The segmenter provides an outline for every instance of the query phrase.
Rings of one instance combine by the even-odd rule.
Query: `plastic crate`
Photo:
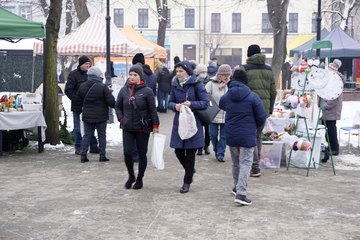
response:
[[[281,159],[282,153],[283,142],[277,141],[263,141],[262,143],[262,147],[260,157],[259,167],[262,169],[269,168],[280,168]]]

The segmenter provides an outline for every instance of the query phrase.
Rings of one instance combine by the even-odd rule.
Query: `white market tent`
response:
[[[94,56],[106,54],[106,23],[105,16],[98,13],[91,16],[81,25],[70,33],[58,39],[57,53],[60,55],[90,55]],[[143,53],[147,57],[152,57],[155,53],[154,49],[144,46],[137,45],[124,36],[115,25],[113,22],[110,22],[110,51],[111,55],[124,56],[132,56],[139,52]],[[42,43],[34,43],[34,53],[38,55],[42,55]]]

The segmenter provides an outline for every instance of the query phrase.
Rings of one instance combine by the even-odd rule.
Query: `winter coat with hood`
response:
[[[144,82],[147,87],[151,88],[154,94],[155,97],[156,95],[156,86],[157,80],[156,76],[152,71],[149,66],[150,65],[144,64],[143,67],[143,73],[144,71],[143,78]]]
[[[227,145],[231,147],[243,147],[250,148],[256,146],[256,130],[266,122],[267,114],[259,97],[244,84],[238,81],[231,81],[229,84],[229,90],[222,98],[221,96],[219,107],[226,111],[225,129],[226,141]]]
[[[102,79],[100,77],[89,75],[87,81],[81,85],[79,89],[77,94],[80,100],[82,108],[82,121],[89,123],[98,123],[107,121],[109,118],[109,107],[114,108],[115,104],[115,99],[109,89],[106,85],[102,83]]]
[[[143,124],[141,122],[141,115],[145,117],[152,120],[153,128],[158,127],[159,123],[159,119],[156,110],[155,100],[153,92],[150,88],[146,86],[143,80],[141,80],[140,84],[132,84],[128,82],[126,84],[119,92],[115,106],[116,115],[120,123],[120,127],[125,130],[130,131],[138,131],[140,132],[144,130]],[[137,108],[138,110],[134,109]]]
[[[81,84],[87,81],[87,74],[86,72],[81,70],[79,65],[77,68],[69,73],[65,87],[65,93],[67,96],[71,101],[71,111],[76,112],[81,112],[82,108],[81,104],[81,100],[78,97],[77,93],[79,88]]]
[[[213,98],[218,105],[221,98],[228,90],[228,86],[223,87],[225,88],[219,89],[220,81],[215,78],[208,82],[205,87],[207,91]],[[212,123],[221,124],[225,123],[225,111],[222,110],[221,109],[213,120]]]
[[[266,111],[270,114],[272,114],[276,96],[277,95],[274,76],[270,66],[265,65],[265,55],[258,53],[260,54],[255,54],[251,56],[247,59],[247,64],[240,67],[247,72],[248,84],[249,88],[257,94],[260,98]]]
[[[170,93],[171,89],[172,76],[168,68],[164,67],[159,70],[157,80],[158,86],[158,90],[162,91],[163,92]]]
[[[204,137],[203,126],[199,118],[195,114],[196,123],[198,130],[196,134],[192,137],[190,139],[182,140],[178,134],[179,118],[179,113],[176,109],[176,104],[185,102],[187,100],[191,102],[190,108],[194,113],[194,110],[198,110],[207,108],[209,100],[208,95],[204,86],[201,82],[196,81],[196,76],[192,75],[182,86],[179,83],[178,79],[175,77],[172,83],[172,87],[168,104],[168,108],[176,112],[173,121],[173,125],[170,144],[170,148],[181,149],[195,149],[204,147]]]

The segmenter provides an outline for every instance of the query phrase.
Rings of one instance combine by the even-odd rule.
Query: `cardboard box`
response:
[[[280,168],[281,159],[282,153],[283,142],[277,141],[263,141],[260,157],[260,160],[259,165],[261,169],[270,168]]]

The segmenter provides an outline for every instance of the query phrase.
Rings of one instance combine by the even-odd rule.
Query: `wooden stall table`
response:
[[[6,131],[24,129],[31,129],[37,127],[38,131],[38,153],[43,152],[44,148],[43,147],[43,143],[45,140],[45,131],[47,127],[42,111],[13,111],[9,112],[0,112],[0,155],[2,155],[2,140],[3,142],[2,135],[2,131]]]

